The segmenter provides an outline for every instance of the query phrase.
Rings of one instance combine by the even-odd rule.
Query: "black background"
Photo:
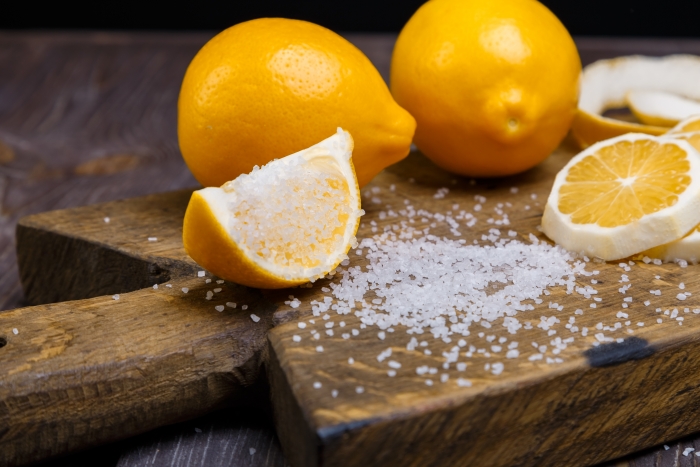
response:
[[[242,21],[260,17],[273,16],[303,19],[317,23],[336,31],[398,32],[415,10],[422,4],[424,0],[347,0],[343,1],[293,0],[222,1],[207,0],[170,2],[100,1],[77,4],[55,1],[48,4],[18,0],[7,0],[0,7],[0,29],[96,29],[129,30],[141,29],[170,30],[220,30]],[[573,35],[685,37],[700,37],[700,0],[664,0],[653,2],[642,2],[629,0],[542,0],[558,16]]]

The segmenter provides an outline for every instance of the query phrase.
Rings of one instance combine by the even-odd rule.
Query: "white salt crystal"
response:
[[[110,222],[110,218],[108,217],[104,217],[104,219],[103,219],[105,223],[109,223]]]
[[[119,294],[115,294],[112,296],[113,300],[118,300],[120,299],[120,295]]]
[[[154,284],[153,287],[154,290],[157,290],[158,288],[158,284]]]
[[[261,318],[255,314],[251,314],[250,317],[255,323],[259,322]]]
[[[355,361],[354,360],[351,356],[349,359],[348,357],[348,364],[353,365]]]
[[[320,346],[320,345],[316,347],[316,351],[320,353],[324,351],[324,350],[323,346]]]
[[[250,449],[249,447],[249,452],[251,456],[255,454],[256,450],[256,449],[251,447]]]
[[[297,335],[293,335],[292,338],[293,341],[296,342],[300,342],[302,338],[300,337],[302,336]]]
[[[188,294],[189,288],[185,287],[184,287],[180,290],[182,290],[182,292],[186,294],[187,292]]]
[[[314,382],[313,385],[314,388],[316,389],[320,389],[322,387],[322,383],[318,382]]]
[[[227,306],[231,308],[234,308],[234,310],[237,306],[238,305],[234,302],[227,302],[226,305]]]
[[[222,305],[217,305],[216,307],[215,305],[215,310],[219,312],[222,312],[224,310],[224,306]]]
[[[13,328],[12,331],[14,335],[18,335],[19,332],[17,328]]]
[[[691,447],[687,447],[689,448],[685,448],[682,454],[684,455],[682,456],[688,457],[691,452],[695,451],[695,449]]]
[[[678,293],[680,294],[677,294],[676,298],[681,301],[686,300],[687,297],[686,294],[682,293]]]
[[[205,271],[202,270],[197,272],[197,277],[204,277],[205,275]]]
[[[246,310],[248,307],[248,305],[242,305],[241,309],[244,310]]]
[[[158,240],[157,237],[148,237],[148,241],[151,242],[156,242]]]
[[[355,389],[356,393],[358,394],[362,394],[364,391],[364,387],[362,386],[357,386]]]
[[[331,391],[331,394],[333,398],[337,398],[339,392],[337,392],[339,391],[335,389]]]

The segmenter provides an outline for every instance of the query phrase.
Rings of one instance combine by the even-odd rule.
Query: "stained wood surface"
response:
[[[22,304],[13,246],[14,224],[18,217],[35,212],[186,187],[194,184],[178,154],[175,133],[175,103],[180,80],[188,61],[211,34],[18,34],[0,33],[0,173],[3,192],[0,240],[0,299],[5,310]],[[179,425],[183,431],[157,431],[133,440],[133,444],[119,444],[71,458],[73,464],[82,459],[89,465],[111,463],[114,458],[121,465],[166,465],[165,459],[199,458],[213,461],[205,465],[226,465],[217,461],[215,446],[224,446],[226,436],[241,425],[223,420],[213,428],[211,443],[202,443],[190,437],[191,425]],[[639,40],[585,39],[577,41],[584,62],[629,53],[665,54],[670,53],[700,53],[700,42],[691,40]],[[693,465],[694,458],[681,456],[683,449],[697,442],[692,440],[671,444],[668,452],[661,447],[625,461],[624,465],[645,466]],[[353,36],[353,40],[367,53],[386,78],[393,36]],[[282,465],[279,457],[271,456],[263,463],[256,457],[253,465]],[[271,450],[277,449],[272,432],[268,429],[265,433]],[[253,462],[244,451],[239,465]],[[128,454],[135,451],[145,454],[141,457]]]

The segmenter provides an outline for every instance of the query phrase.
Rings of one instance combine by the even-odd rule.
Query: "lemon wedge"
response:
[[[347,257],[347,252],[356,242],[355,236],[362,213],[358,184],[351,158],[353,141],[349,133],[339,128],[336,134],[307,149],[271,162],[217,188],[209,187],[194,192],[185,215],[183,229],[184,248],[196,263],[223,279],[249,286],[263,288],[280,288],[298,285],[323,277]]]
[[[689,55],[671,55],[666,57],[628,56],[594,62],[583,69],[581,80],[581,90],[577,113],[571,128],[572,135],[582,148],[603,140],[632,132],[660,135],[666,132],[673,123],[662,126],[628,122],[602,116],[606,110],[626,107],[628,93],[637,91],[670,93],[700,102],[700,61],[700,57]]]
[[[542,229],[547,236],[568,250],[607,260],[623,258],[681,238],[700,222],[700,154],[687,141],[669,138],[663,139],[641,134],[626,134],[591,146],[573,158],[557,175],[543,214]]]
[[[630,91],[626,97],[627,105],[637,118],[644,124],[671,127],[690,116],[700,114],[700,102],[683,97],[673,93],[657,91]]]

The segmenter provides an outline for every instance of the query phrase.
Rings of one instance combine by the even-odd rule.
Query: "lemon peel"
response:
[[[632,91],[650,91],[672,93],[693,100],[700,100],[700,89],[697,85],[700,80],[700,57],[680,54],[658,58],[635,55],[597,61],[585,67],[582,72],[581,89],[577,113],[571,128],[572,135],[581,147],[585,148],[597,142],[631,132],[660,135],[667,131],[668,127],[627,122],[602,116],[605,110],[627,106],[627,95]]]

